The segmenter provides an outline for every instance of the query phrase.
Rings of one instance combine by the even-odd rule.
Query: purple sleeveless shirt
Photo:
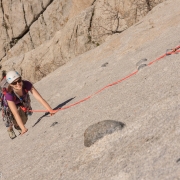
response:
[[[14,101],[16,103],[14,104],[19,104],[20,102],[19,98],[14,98],[14,93],[6,93],[5,96],[6,100],[10,101]],[[32,87],[32,83],[28,81],[24,80],[22,80],[23,82],[23,89],[25,89],[28,91],[30,91]],[[23,100],[23,97],[25,94],[24,90],[23,90],[23,94],[22,98]]]

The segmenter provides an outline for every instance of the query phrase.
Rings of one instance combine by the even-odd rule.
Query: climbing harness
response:
[[[13,124],[14,117],[8,105],[7,100],[6,101],[5,95],[7,92],[6,87],[1,87],[2,89],[2,93],[0,99],[1,99],[1,103],[2,113],[3,121],[5,122],[5,126],[8,127]],[[27,117],[27,115],[32,115],[32,113],[34,112],[28,111],[32,109],[30,104],[31,102],[28,91],[27,90],[23,88],[24,94],[23,98],[18,96],[18,94],[16,94],[13,90],[13,95],[14,101],[15,101],[17,97],[20,101],[20,104],[16,104],[17,108],[19,107],[23,110]]]
[[[32,115],[33,112],[29,110],[32,110],[31,106],[31,102],[29,94],[27,90],[25,89],[23,89],[24,93],[24,95],[25,96],[21,97],[16,93],[14,91],[15,96],[20,100],[20,104],[19,107],[28,115]]]

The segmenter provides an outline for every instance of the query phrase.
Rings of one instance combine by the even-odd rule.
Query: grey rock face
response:
[[[180,94],[179,90],[180,84],[179,78],[180,54],[175,54],[166,57],[154,64],[145,68],[134,76],[122,82],[105,90],[87,101],[68,109],[61,111],[50,117],[44,119],[32,129],[32,125],[45,113],[34,113],[29,118],[27,125],[28,130],[27,134],[18,137],[11,141],[1,118],[0,123],[0,145],[1,158],[0,162],[1,166],[2,179],[35,180],[48,179],[75,180],[137,180],[141,179],[148,180],[177,180],[180,176],[180,142]],[[92,94],[108,84],[116,81],[128,75],[136,69],[136,63],[143,58],[147,58],[147,64],[160,56],[166,53],[166,49],[174,48],[179,45],[180,33],[180,18],[179,14],[180,0],[169,0],[154,8],[149,14],[138,23],[121,34],[114,35],[102,45],[74,59],[47,76],[34,85],[41,95],[53,108],[71,97],[76,97],[66,105],[74,104],[80,100]],[[106,119],[121,121],[126,124],[125,128],[117,131],[98,140],[89,149],[84,144],[84,132],[91,125]],[[27,70],[32,59],[36,59],[37,64],[42,58],[42,65],[35,68],[43,73],[47,71],[42,71],[46,60],[55,59],[52,52],[47,49],[45,53],[39,49],[39,57],[36,49],[31,55],[27,54],[16,59],[14,66],[18,64],[23,64],[22,74],[28,76],[34,76],[33,68]],[[32,104],[33,110],[45,109],[40,106],[39,102],[32,98]],[[102,68],[101,65],[106,62],[110,63],[106,68]],[[52,127],[49,126],[57,120],[58,124]],[[51,69],[51,64],[48,64],[47,70]],[[51,44],[48,45],[50,50]],[[13,64],[6,64],[10,66]]]
[[[124,123],[116,121],[110,120],[105,120],[100,122],[99,122],[96,124],[94,124],[87,128],[84,134],[84,144],[86,147],[90,147],[93,144],[98,140],[102,138],[108,134],[112,134],[114,132],[118,130],[121,130],[125,125]]]

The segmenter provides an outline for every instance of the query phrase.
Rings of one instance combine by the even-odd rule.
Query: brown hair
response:
[[[6,89],[8,93],[12,93],[13,89],[11,85],[10,87],[10,84],[9,84]]]
[[[4,69],[2,72],[2,76],[1,81],[6,77],[6,71]]]

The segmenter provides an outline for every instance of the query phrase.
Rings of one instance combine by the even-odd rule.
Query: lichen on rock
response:
[[[99,122],[90,126],[85,130],[84,137],[84,144],[86,147],[90,147],[92,145],[97,141],[107,135],[119,130],[122,130],[125,125],[124,123],[117,121],[109,120],[105,120],[100,122]]]

